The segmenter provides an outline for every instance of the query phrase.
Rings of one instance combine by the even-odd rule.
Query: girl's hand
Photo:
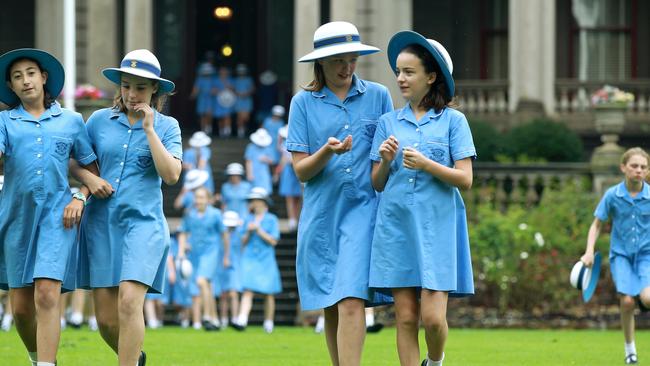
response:
[[[230,260],[229,258],[224,256],[223,261],[223,267],[225,268],[229,268],[230,266]]]
[[[87,186],[93,196],[102,199],[108,198],[113,194],[114,190],[110,183],[103,179],[99,177],[93,175],[93,177],[87,182],[88,184]]]
[[[258,226],[258,223],[256,222],[250,222],[248,225],[247,230],[250,232],[257,230]]]
[[[403,166],[407,168],[417,170],[421,170],[425,167],[428,160],[422,153],[415,149],[410,147],[405,147],[403,150]]]
[[[152,132],[154,125],[154,114],[153,110],[150,105],[144,103],[140,103],[134,106],[135,111],[144,115],[143,122],[143,129],[147,132]]]
[[[72,198],[70,202],[64,209],[63,222],[64,228],[69,229],[73,228],[74,226],[79,224],[80,222],[84,207],[84,203],[80,200]]]
[[[387,162],[391,162],[394,160],[396,155],[399,148],[399,144],[397,139],[392,135],[380,145],[379,149],[379,153],[382,159]]]
[[[352,135],[348,135],[342,142],[334,137],[329,137],[327,143],[329,149],[336,154],[342,154],[347,152],[351,150],[352,146]]]
[[[580,260],[588,267],[590,267],[593,265],[594,259],[594,254],[592,253],[585,253],[581,258]]]

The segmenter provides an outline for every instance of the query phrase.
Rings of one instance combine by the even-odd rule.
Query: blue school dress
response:
[[[225,210],[229,210],[236,211],[240,217],[244,217],[249,213],[248,206],[247,197],[252,187],[252,186],[248,181],[242,180],[236,186],[228,181],[223,184],[221,188],[221,192],[223,203],[225,207]]]
[[[241,260],[242,252],[241,237],[243,234],[243,227],[238,227],[233,229],[229,229],[230,237],[230,267],[226,268],[223,268],[223,250],[220,254],[219,265],[219,282],[222,292],[229,291],[235,291],[240,292],[242,291],[241,278]]]
[[[270,295],[277,294],[282,291],[281,277],[275,255],[275,248],[266,242],[258,235],[251,231],[248,243],[244,245],[241,261],[242,288],[253,292]],[[261,229],[277,240],[280,236],[278,218],[273,214],[267,212],[264,216],[260,223]],[[245,231],[249,223],[255,221],[254,214],[248,214],[243,227]]]
[[[302,196],[302,185],[298,179],[293,168],[291,157],[291,153],[286,150],[286,141],[282,144],[285,158],[288,162],[284,166],[280,175],[279,186],[279,194],[284,197],[298,197]]]
[[[63,209],[71,202],[72,197],[68,183],[68,161],[72,157],[84,166],[96,161],[81,114],[62,108],[55,102],[38,118],[33,117],[21,106],[0,113],[0,150],[4,158],[4,186],[0,193],[0,288],[5,289],[32,286],[35,278],[45,278],[62,281],[63,291],[75,290],[77,252],[76,240],[77,228],[63,229]]]
[[[192,303],[191,295],[189,289],[189,285],[190,281],[182,279],[180,268],[176,268],[176,280],[174,284],[170,284],[169,289],[165,288],[166,298],[162,303],[169,304],[174,304],[183,307],[190,307]],[[179,246],[176,235],[172,235],[170,238],[170,244],[169,255],[171,256],[175,264],[178,257]]]
[[[398,140],[400,149],[391,165],[388,179],[380,200],[372,245],[369,285],[390,294],[390,288],[413,287],[449,292],[449,296],[455,297],[471,295],[474,291],[470,251],[465,207],[458,188],[444,182],[423,171],[405,168],[403,164],[403,147],[410,147],[419,151],[428,158],[447,167],[453,167],[455,161],[477,157],[468,123],[463,114],[451,108],[444,108],[438,113],[431,109],[418,122],[409,105],[381,117],[374,138],[370,158],[377,163],[381,160],[378,150],[382,142],[392,135]]]
[[[242,76],[234,78],[233,83],[234,89],[237,94],[242,93],[251,92],[254,86],[254,82],[250,76]],[[234,112],[248,112],[252,111],[253,105],[253,100],[252,94],[243,98],[238,96],[237,101],[234,107]]]
[[[285,124],[284,120],[280,119],[275,119],[272,117],[267,117],[264,121],[262,127],[267,130],[273,139],[271,144],[269,148],[271,154],[271,158],[274,164],[278,163],[281,157],[281,153],[278,147],[278,135],[279,131]]]
[[[251,181],[252,187],[262,187],[271,195],[273,191],[271,169],[269,164],[261,161],[262,157],[272,157],[271,146],[265,147],[261,147],[253,143],[249,143],[246,148],[244,158],[252,162],[253,180]]]
[[[642,191],[638,193],[636,197],[631,198],[624,181],[608,189],[595,210],[594,216],[604,222],[611,218],[612,222],[612,227],[610,239],[610,251],[609,256],[611,273],[618,293],[633,296],[639,295],[642,290],[650,285],[650,187],[644,182]]]
[[[371,184],[371,164],[368,157],[377,122],[381,115],[392,110],[392,102],[388,91],[383,85],[359,79],[354,75],[347,97],[342,103],[326,86],[320,91],[301,91],[292,98],[289,116],[289,130],[287,145],[288,151],[314,154],[333,136],[341,140],[349,135],[353,135],[353,147],[348,153],[333,155],[323,170],[304,184],[304,205],[299,222],[297,256],[296,261],[298,285],[301,305],[304,310],[313,310],[331,306],[348,297],[370,300],[368,277],[371,244],[376,212],[377,196]]]
[[[221,118],[225,117],[229,115],[233,112],[233,106],[225,106],[221,105],[218,101],[218,94],[228,88],[232,88],[232,79],[228,78],[226,82],[225,82],[217,76],[212,76],[212,88],[216,89],[217,95],[213,95],[214,101],[213,118]]]
[[[211,114],[215,109],[215,105],[216,101],[212,93],[213,83],[213,76],[209,75],[200,75],[196,78],[194,86],[198,91],[196,98],[196,112],[198,115]]]
[[[199,294],[199,289],[196,282],[199,278],[203,278],[213,282],[217,273],[218,265],[218,261],[223,245],[221,238],[225,229],[223,225],[221,211],[214,207],[208,206],[204,213],[200,213],[196,208],[192,208],[184,215],[178,231],[188,234],[187,242],[190,247],[190,251],[186,254],[192,264],[193,268],[190,292],[195,296]]]
[[[183,151],[183,155],[184,163],[192,164],[195,169],[198,169],[199,159],[206,160],[206,166],[202,169],[209,173],[209,177],[204,185],[211,193],[215,193],[215,188],[211,163],[210,161],[211,157],[211,152],[210,148],[206,146],[207,147],[193,148],[189,148]]]
[[[98,157],[101,177],[112,185],[114,192],[108,199],[90,198],[82,219],[80,235],[80,284],[82,288],[115,287],[122,281],[137,281],[150,287],[149,292],[162,292],[165,275],[166,262],[170,233],[164,216],[161,187],[162,181],[155,168],[151,153],[141,120],[131,126],[125,114],[115,109],[107,108],[93,112],[87,123],[88,133]],[[182,148],[180,128],[177,121],[154,110],[154,130],[169,153],[177,159],[182,159]]]

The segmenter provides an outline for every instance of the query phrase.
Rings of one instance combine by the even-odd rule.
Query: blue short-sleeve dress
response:
[[[270,295],[277,294],[282,292],[281,276],[275,255],[275,248],[266,242],[258,235],[254,232],[251,232],[247,244],[243,247],[241,263],[242,289],[258,293]],[[277,240],[280,236],[278,218],[273,214],[267,212],[260,223],[260,228]],[[247,228],[249,223],[254,221],[254,214],[249,214],[246,219],[243,227]]]
[[[223,184],[221,189],[222,199],[226,210],[236,211],[240,217],[245,217],[248,213],[248,206],[247,197],[252,187],[252,186],[248,181],[242,180],[237,185],[233,184],[230,182],[226,182]]]
[[[96,160],[81,114],[62,108],[55,102],[37,119],[20,106],[0,113],[0,150],[4,158],[4,186],[0,194],[0,288],[5,289],[31,286],[38,277],[62,281],[62,289],[66,291],[76,289],[77,228],[65,229],[63,225],[63,209],[71,202],[72,198],[68,182],[68,164],[71,156],[82,165],[87,165]]]
[[[235,103],[234,110],[236,112],[251,112],[253,107],[253,99],[252,94],[245,97],[238,96],[239,94],[248,93],[252,91],[254,87],[253,79],[249,76],[239,76],[234,78],[233,83],[235,91],[238,95],[237,102]]]
[[[243,227],[236,227],[238,228],[229,229],[230,237],[230,267],[226,268],[223,267],[223,250],[220,254],[219,263],[219,280],[221,291],[233,291],[242,292],[241,276],[241,262],[242,250],[241,239],[243,232]]]
[[[215,110],[215,106],[216,100],[212,94],[213,82],[213,76],[209,75],[200,75],[196,78],[194,86],[197,90],[196,103],[196,113],[200,115],[211,114]]]
[[[271,158],[272,154],[271,145],[264,147],[259,146],[253,143],[249,143],[246,148],[245,153],[245,159],[252,162],[253,178],[251,182],[252,187],[263,187],[270,195],[273,191],[271,169],[269,164],[263,161],[263,158]]]
[[[302,197],[302,185],[298,179],[292,165],[291,155],[286,149],[286,140],[282,145],[284,150],[283,154],[287,162],[284,166],[280,174],[279,183],[279,194],[284,197]]]
[[[101,177],[112,185],[114,192],[108,199],[90,198],[81,224],[80,237],[80,264],[79,279],[81,288],[116,287],[123,281],[137,281],[149,287],[149,292],[162,293],[170,233],[164,216],[161,187],[162,180],[155,168],[151,153],[141,120],[131,126],[125,114],[115,109],[107,108],[93,112],[87,123],[88,132],[98,158]],[[179,124],[175,119],[154,111],[154,129],[166,150],[175,158],[182,160],[182,145]]]
[[[211,158],[211,151],[209,147],[206,146],[198,148],[189,148],[184,150],[183,154],[184,164],[192,164],[193,169],[198,169],[200,159],[201,160],[205,160],[206,163],[203,169],[205,171],[208,173],[208,179],[204,185],[211,193],[215,193],[215,188],[212,168],[210,160]]]
[[[269,133],[272,138],[272,142],[270,146],[269,145],[270,150],[271,158],[274,164],[278,163],[281,157],[281,153],[278,147],[278,135],[279,131],[285,124],[284,120],[280,119],[275,119],[272,117],[267,117],[264,121],[262,126]]]

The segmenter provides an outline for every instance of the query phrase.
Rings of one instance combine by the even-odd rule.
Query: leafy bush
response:
[[[477,151],[479,161],[496,161],[497,156],[504,153],[503,142],[504,136],[498,132],[496,128],[489,123],[477,120],[471,120],[469,122],[474,144]]]
[[[582,142],[578,135],[563,124],[543,119],[538,119],[511,129],[505,136],[505,148],[507,156],[517,161],[525,160],[532,161],[542,160],[546,161],[561,162],[582,161],[584,152]]]

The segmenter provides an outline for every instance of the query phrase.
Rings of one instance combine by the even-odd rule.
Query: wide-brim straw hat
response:
[[[29,48],[22,48],[7,52],[0,57],[0,72],[4,81],[10,64],[19,59],[26,58],[34,60],[40,64],[42,71],[46,71],[48,75],[44,88],[54,99],[58,97],[63,87],[65,79],[65,74],[63,66],[54,56],[47,52],[39,49]],[[9,87],[5,81],[0,84],[0,101],[10,106],[17,105],[20,101],[18,97]]]
[[[159,91],[162,93],[169,93],[173,91],[175,87],[174,82],[160,77],[161,73],[161,67],[159,62],[155,55],[150,51],[146,49],[137,49],[126,54],[120,64],[120,68],[107,68],[102,71],[103,75],[109,80],[118,85],[121,85],[121,74],[125,73],[141,77],[158,81],[159,85]]]
[[[274,72],[270,70],[266,70],[260,74],[259,79],[260,84],[267,86],[270,85],[274,84],[277,80],[277,76]]]
[[[201,131],[196,131],[192,136],[189,141],[190,146],[195,148],[202,147],[210,145],[211,141],[211,139],[205,132]]]
[[[288,125],[285,125],[278,130],[278,134],[284,139],[286,139],[288,135]]]
[[[272,108],[271,113],[273,116],[277,116],[282,117],[285,115],[285,108],[281,105],[274,105]]]
[[[266,189],[262,187],[253,187],[249,193],[246,198],[248,200],[260,200],[265,201],[269,206],[272,202]]]
[[[239,163],[231,163],[227,165],[226,170],[226,175],[231,176],[235,175],[242,176],[243,176],[245,172],[244,169],[243,165]]]
[[[313,39],[314,50],[298,60],[300,62],[309,62],[335,55],[355,52],[364,55],[380,52],[379,48],[361,43],[360,36],[356,26],[348,22],[338,21],[326,23],[322,25],[315,31]]]
[[[223,215],[223,222],[224,226],[229,227],[236,227],[240,226],[241,222],[241,220],[239,214],[235,211],[225,211]]]
[[[575,288],[582,291],[582,296],[585,303],[590,300],[594,293],[598,282],[601,266],[602,259],[600,253],[596,252],[594,255],[594,261],[591,267],[587,267],[582,261],[579,261],[574,265],[570,274],[570,284]]]
[[[217,72],[212,64],[208,62],[204,62],[199,66],[198,73],[200,75],[206,76],[215,74]]]
[[[262,128],[260,128],[252,134],[250,135],[250,139],[254,144],[259,146],[262,147],[266,147],[270,145],[272,143],[273,139],[266,129]]]
[[[209,174],[207,171],[199,169],[192,169],[186,173],[183,186],[185,189],[190,190],[203,186],[209,178]]]
[[[396,71],[396,60],[400,52],[406,47],[413,44],[419,45],[425,48],[435,59],[441,70],[443,78],[447,87],[448,97],[453,98],[455,91],[455,83],[453,77],[453,63],[449,54],[442,44],[432,39],[428,39],[416,32],[410,31],[402,31],[397,33],[390,39],[387,51],[388,59],[390,64],[391,70]]]

